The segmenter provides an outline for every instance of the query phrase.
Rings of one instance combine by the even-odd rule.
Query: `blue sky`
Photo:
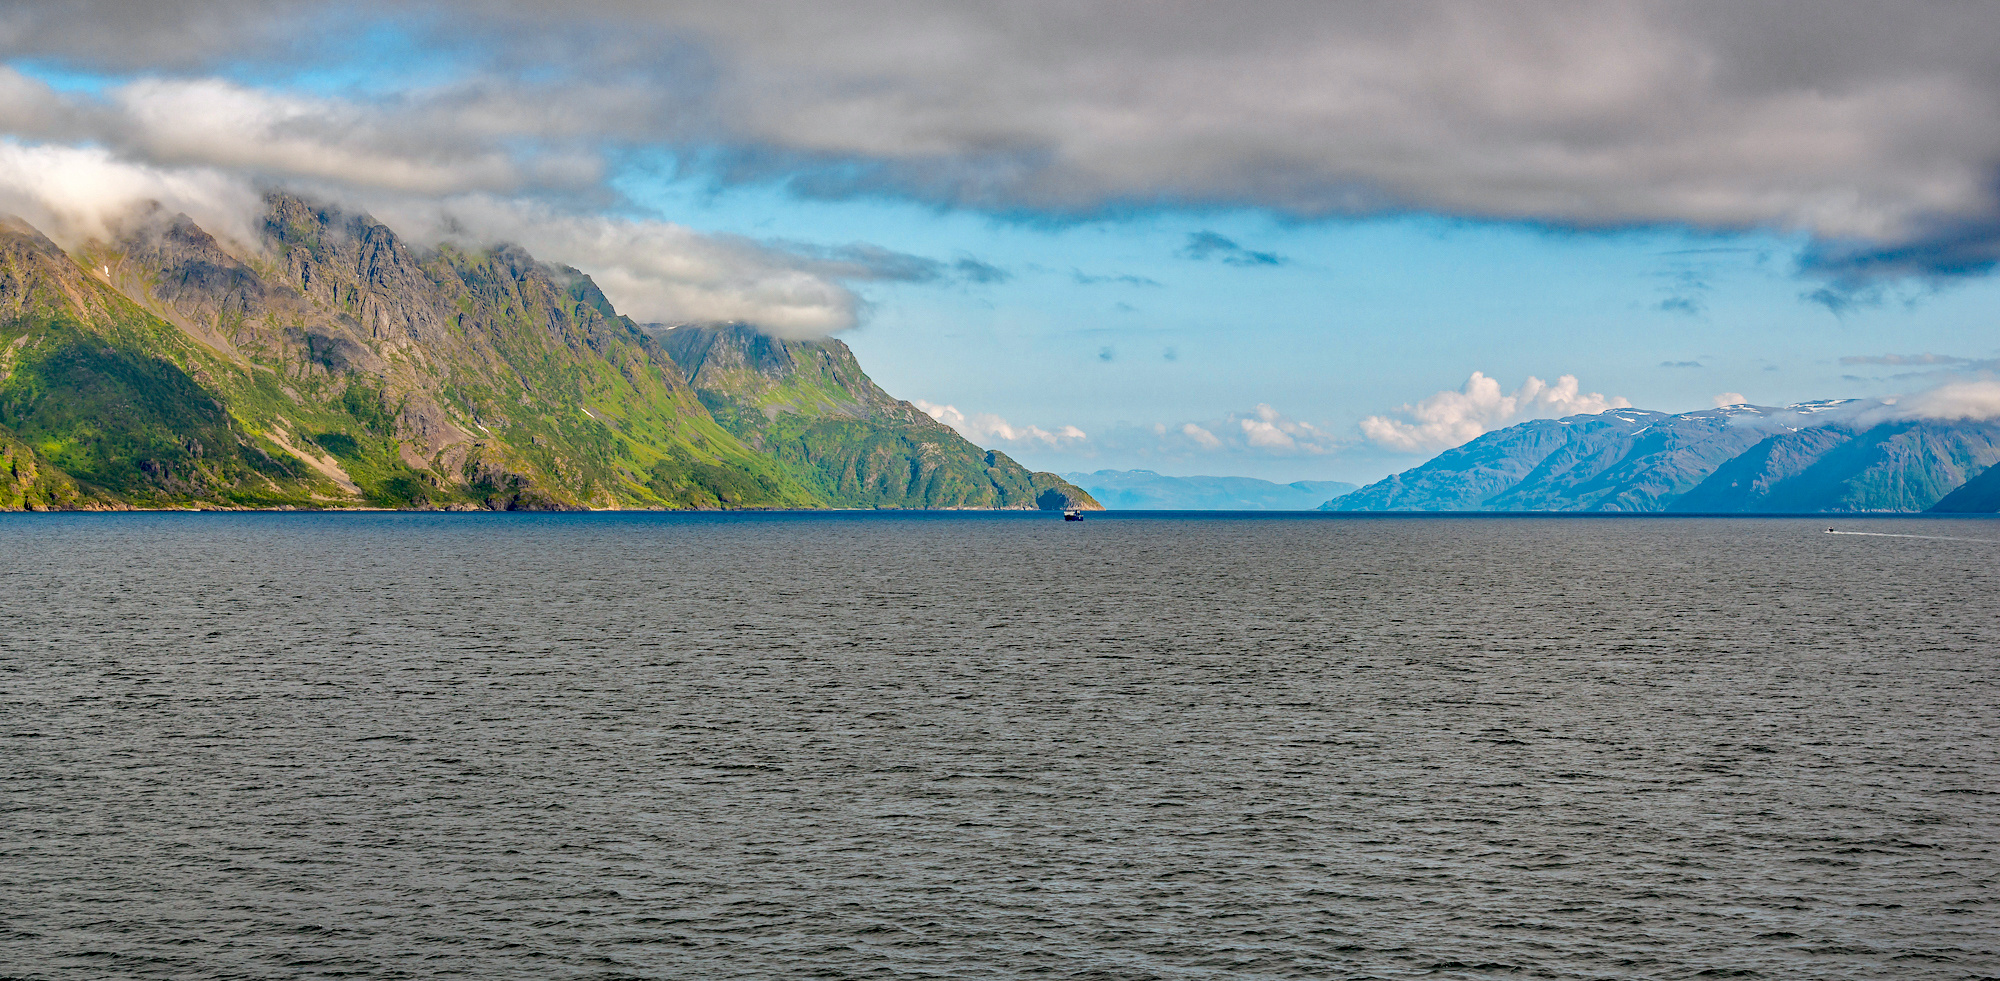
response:
[[[1993,373],[2000,360],[1993,267],[2000,254],[2000,94],[1990,76],[2000,15],[1971,4],[1897,14],[1860,3],[1823,18],[1792,2],[1388,6],[1163,4],[1138,23],[1112,4],[651,4],[584,0],[561,11],[503,0],[346,5],[180,0],[118,8],[60,2],[6,5],[13,31],[0,44],[0,205],[80,242],[144,199],[179,207],[222,234],[246,226],[259,188],[283,186],[377,214],[413,239],[511,240],[590,273],[640,321],[744,320],[784,337],[838,336],[885,388],[1032,466],[1369,481],[1511,421],[1628,404],[1666,410],[1892,394]]]

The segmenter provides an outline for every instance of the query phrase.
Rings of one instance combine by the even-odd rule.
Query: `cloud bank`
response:
[[[1433,452],[1463,444],[1487,432],[1532,419],[1596,413],[1632,405],[1627,399],[1581,392],[1579,380],[1573,375],[1562,375],[1552,384],[1531,376],[1513,393],[1504,393],[1497,380],[1475,371],[1461,389],[1441,391],[1413,405],[1403,405],[1397,417],[1380,415],[1366,417],[1359,425],[1365,438],[1383,448],[1406,452]]]
[[[1926,391],[1894,399],[1883,411],[1892,418],[1949,421],[1988,421],[2000,419],[2000,381],[1982,379],[1946,384]]]
[[[1582,5],[1545,0],[1327,4],[1271,0],[1225,5],[1175,0],[1146,5],[862,0],[856,3],[582,0],[557,6],[520,0],[368,0],[340,6],[281,0],[158,0],[140,5],[73,0],[0,1],[0,56],[67,65],[126,79],[98,96],[56,92],[17,76],[0,79],[0,123],[23,139],[102,146],[139,165],[203,168],[421,194],[509,193],[586,203],[610,198],[609,179],[633,152],[664,152],[676,168],[721,182],[777,180],[806,195],[886,195],[1007,215],[1086,216],[1150,207],[1255,207],[1297,217],[1407,211],[1586,228],[1661,223],[1711,229],[1774,228],[1813,236],[1806,263],[1846,290],[1880,277],[1978,275],[2000,259],[2000,34],[1990,5],[1774,0],[1618,0]],[[379,87],[312,85],[364,69],[393,78]],[[1240,245],[1225,261],[1269,264]]]

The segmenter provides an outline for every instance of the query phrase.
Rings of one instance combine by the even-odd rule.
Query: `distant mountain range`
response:
[[[1031,473],[1001,453],[984,451],[872,383],[840,341],[775,341],[744,327],[649,329],[620,314],[588,276],[509,246],[416,248],[374,220],[278,193],[267,196],[257,242],[226,246],[181,214],[136,215],[115,239],[68,252],[19,219],[0,220],[0,509],[247,506],[562,509],[589,507],[1096,507],[1089,495],[1052,474]]]
[[[1286,485],[1249,477],[1206,476],[1172,477],[1145,470],[1102,470],[1092,473],[1065,473],[1060,476],[1089,493],[1107,508],[1119,510],[1314,510],[1329,498],[1355,490],[1354,484],[1334,481],[1298,481]]]
[[[1803,403],[1782,407],[1734,406],[1677,415],[1636,409],[1531,421],[1486,434],[1422,465],[1325,502],[1323,511],[1555,511],[1733,513],[1989,511],[2000,509],[2000,421],[1951,421],[1905,417],[1888,403],[1852,400]]]

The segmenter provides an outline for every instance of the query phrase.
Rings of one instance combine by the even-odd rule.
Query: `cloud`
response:
[[[1406,452],[1435,451],[1463,444],[1487,432],[1530,419],[1597,413],[1613,408],[1629,407],[1632,403],[1621,397],[1606,397],[1598,393],[1581,393],[1577,377],[1564,374],[1553,385],[1531,376],[1514,393],[1503,393],[1497,380],[1475,371],[1460,390],[1445,390],[1399,410],[1404,419],[1378,415],[1365,418],[1359,425],[1365,438],[1381,447]]]
[[[1158,288],[1164,284],[1147,277],[1131,274],[1093,275],[1077,270],[1072,270],[1072,279],[1080,285],[1120,284],[1129,286]]]
[[[602,176],[595,159],[571,159],[554,168],[542,156],[507,147],[497,134],[478,134],[424,106],[406,101],[372,104],[352,100],[273,93],[218,79],[175,80],[144,78],[115,89],[110,102],[120,113],[107,132],[126,153],[157,162],[227,168],[245,173],[399,191],[436,194],[514,190],[530,183],[587,186]]]
[[[0,5],[0,56],[118,73],[131,80],[102,101],[22,88],[0,113],[18,136],[102,145],[148,165],[231,168],[419,193],[608,194],[608,166],[630,150],[666,150],[682,170],[718,181],[781,181],[802,195],[887,195],[1011,216],[1088,216],[1155,207],[1256,207],[1295,217],[1408,211],[1585,228],[1669,224],[1706,229],[1774,228],[1813,236],[1805,268],[1828,279],[1830,305],[1883,278],[1981,275],[2000,259],[2000,81],[1994,12],[1985,4],[1748,4],[1703,0],[1591,4],[1441,0],[1394,4],[1163,1],[1138,18],[1122,5],[1025,0],[1000,6],[864,0],[851,4],[504,0],[364,0],[339,6],[293,0],[156,0],[142,4],[41,0]],[[389,94],[324,81],[386,71],[415,79]],[[256,89],[223,77],[301,79],[292,89]],[[1256,265],[1271,253],[1211,252]],[[385,69],[381,39],[396,43]]]
[[[1840,363],[1844,365],[1919,366],[1948,366],[1974,363],[1972,359],[1953,356],[1924,353],[1920,354],[1902,355],[1896,354],[1847,356],[1840,358]]]
[[[1189,234],[1187,243],[1178,254],[1185,258],[1196,260],[1217,260],[1229,265],[1246,266],[1276,266],[1285,264],[1288,260],[1274,253],[1248,250],[1232,240],[1212,231],[1205,230]]]
[[[980,445],[1000,444],[1013,451],[1089,458],[1107,456],[1152,460],[1267,460],[1330,455],[1351,442],[1315,425],[1285,416],[1267,404],[1208,420],[1118,426],[1094,436],[1071,424],[1051,429],[1014,425],[994,414],[967,414],[954,406],[914,400],[916,407]]]
[[[642,321],[745,321],[782,337],[816,337],[854,324],[860,301],[842,281],[887,278],[908,272],[914,258],[860,247],[807,254],[731,236],[706,235],[675,224],[562,213],[545,204],[487,195],[467,195],[441,200],[391,196],[377,200],[376,215],[419,244],[451,239],[480,243],[517,242],[540,258],[589,270],[620,310]],[[253,221],[263,207],[260,189],[241,175],[207,167],[172,167],[123,161],[102,147],[29,146],[0,139],[0,212],[17,214],[67,246],[116,237],[121,223],[155,203],[167,211],[186,213],[206,229],[252,249],[260,238]]]
[[[987,446],[997,442],[1022,447],[1057,449],[1087,440],[1087,433],[1073,425],[1064,425],[1052,431],[1035,426],[1014,426],[1001,417],[991,414],[968,415],[949,404],[941,405],[918,399],[911,403],[941,423],[952,428],[976,444]]]
[[[1894,399],[1887,412],[1895,418],[1952,421],[1986,421],[2000,419],[2000,381],[1984,379],[1947,384],[1927,391]]]
[[[1013,274],[1004,269],[970,257],[963,257],[953,263],[952,270],[963,281],[980,284],[988,284],[1005,282],[1013,278]]]
[[[745,322],[775,337],[810,340],[855,325],[861,301],[843,281],[926,279],[940,274],[936,262],[868,246],[817,248],[699,232],[670,222],[569,214],[540,203],[491,195],[463,195],[442,200],[392,199],[373,208],[375,216],[415,241],[517,242],[540,259],[574,266],[588,272],[620,311],[642,322]]]
[[[120,222],[153,202],[190,216],[212,232],[243,244],[257,240],[249,219],[260,207],[260,195],[250,182],[236,175],[206,167],[174,167],[130,163],[99,147],[27,146],[9,139],[0,139],[0,212],[18,215],[66,246],[113,237]]]
[[[1749,399],[1740,392],[1724,392],[1713,397],[1712,404],[1718,408],[1749,404]]]
[[[1312,424],[1289,417],[1266,404],[1260,404],[1249,410],[1231,413],[1218,419],[1184,423],[1177,427],[1162,425],[1153,430],[1159,439],[1158,450],[1172,456],[1194,453],[1269,456],[1318,455],[1334,452],[1343,444],[1333,434]]]
[[[1699,369],[1705,367],[1702,363],[1695,361],[1664,361],[1659,364],[1660,368],[1679,369]]]
[[[1221,450],[1224,446],[1223,442],[1208,429],[1194,423],[1185,423],[1180,428],[1180,433],[1194,442],[1196,446],[1204,450],[1212,451]]]
[[[1843,365],[1911,369],[1889,374],[1888,379],[1898,381],[1925,379],[1936,381],[1944,379],[1973,379],[1990,372],[2000,371],[2000,358],[1975,358],[1927,353],[1917,354],[1890,354],[1877,355],[1855,355],[1843,357],[1838,362]],[[1842,379],[1860,382],[1882,380],[1880,376],[1870,378],[1846,374]]]

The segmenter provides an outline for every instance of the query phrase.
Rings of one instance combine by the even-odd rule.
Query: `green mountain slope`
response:
[[[306,504],[337,489],[309,467],[245,425],[231,413],[213,382],[224,369],[218,357],[172,326],[152,316],[98,278],[87,273],[45,237],[20,222],[0,223],[0,436],[6,447],[6,506],[165,505],[193,502],[252,505]]]
[[[516,247],[470,252],[447,246],[419,254],[378,222],[273,194],[257,251],[240,258],[183,217],[152,215],[115,243],[86,251],[82,260],[227,364],[212,381],[244,425],[269,436],[329,479],[351,501],[382,506],[472,506],[498,508],[570,508],[586,506],[816,506],[819,497],[713,423],[660,345],[615,311],[586,275],[537,261]]]
[[[790,341],[768,337],[742,325],[680,326],[659,335],[713,417],[743,441],[783,463],[829,501],[839,506],[911,508],[1029,508],[1098,507],[1089,494],[1053,474],[1030,472],[1001,452],[982,450],[909,403],[892,398],[867,377],[848,348],[838,340]]]

